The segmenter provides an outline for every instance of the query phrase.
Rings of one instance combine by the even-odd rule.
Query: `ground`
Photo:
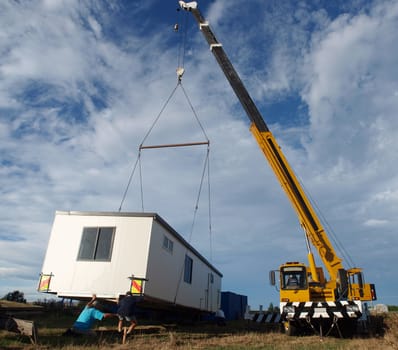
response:
[[[369,336],[363,336],[350,339],[341,339],[332,337],[322,338],[316,335],[299,337],[291,337],[281,333],[276,329],[270,329],[265,326],[251,324],[244,321],[236,321],[230,322],[224,327],[206,323],[199,323],[191,325],[163,324],[141,320],[141,324],[136,329],[133,336],[127,336],[126,343],[122,344],[122,335],[116,331],[117,319],[108,319],[98,324],[96,337],[66,337],[61,335],[73,322],[78,311],[52,310],[40,314],[34,313],[30,318],[35,320],[38,330],[38,344],[32,345],[28,337],[0,330],[0,349],[16,350],[23,349],[29,350],[60,349],[66,350],[73,349],[77,350],[104,349],[126,350],[133,347],[142,350],[159,349],[163,350],[174,349],[264,349],[283,350],[292,349],[296,350],[309,349],[334,349],[338,350],[351,349],[386,349],[398,349],[398,312],[390,312],[382,318],[377,318],[380,322],[375,332]]]

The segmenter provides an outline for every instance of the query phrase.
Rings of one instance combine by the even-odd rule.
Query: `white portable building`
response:
[[[130,290],[142,295],[144,301],[159,307],[170,305],[214,312],[220,305],[222,274],[214,267],[162,218],[155,213],[91,212],[73,212],[57,211],[55,217],[42,269],[39,291],[55,294],[60,297],[79,299],[87,298],[94,294],[99,298],[114,300]]]

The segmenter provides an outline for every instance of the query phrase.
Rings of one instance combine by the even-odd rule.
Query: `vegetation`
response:
[[[13,301],[13,302],[26,303],[26,300],[24,296],[24,293],[17,290],[15,290],[15,291],[7,293],[2,299],[2,300]]]
[[[211,324],[181,325],[145,323],[142,319],[133,336],[127,337],[126,344],[122,344],[122,335],[116,331],[117,319],[108,319],[98,324],[97,337],[82,336],[78,337],[67,337],[62,335],[65,330],[72,325],[81,308],[65,307],[58,303],[44,302],[42,305],[45,311],[40,315],[24,316],[25,320],[29,318],[35,321],[38,327],[39,341],[38,345],[31,345],[29,338],[4,331],[0,331],[0,349],[10,349],[45,350],[49,349],[76,350],[106,349],[125,350],[132,348],[143,350],[159,349],[163,350],[180,349],[209,349],[213,350],[226,349],[238,350],[249,349],[292,350],[320,349],[335,350],[358,349],[384,349],[398,349],[398,313],[392,311],[382,319],[378,331],[366,337],[358,337],[351,339],[342,339],[329,337],[321,338],[317,335],[301,337],[290,337],[264,325],[249,323],[242,321],[229,322],[224,328]]]

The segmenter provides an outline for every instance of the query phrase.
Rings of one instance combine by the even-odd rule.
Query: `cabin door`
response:
[[[212,273],[208,273],[207,284],[207,288],[205,291],[205,308],[207,311],[211,311],[212,309],[213,299],[212,301],[213,292],[214,276]]]

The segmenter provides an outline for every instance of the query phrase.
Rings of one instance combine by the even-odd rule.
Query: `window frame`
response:
[[[192,284],[193,270],[193,259],[189,256],[186,253],[184,263],[184,282],[190,284]]]
[[[174,242],[169,238],[165,235],[164,234],[162,246],[163,248],[164,249],[171,254],[173,254]]]
[[[307,272],[305,267],[303,266],[286,266],[281,269],[281,289],[285,290],[290,289],[307,289],[308,282],[307,279]],[[295,278],[296,282],[296,284],[290,284],[288,283],[289,277],[291,275]]]
[[[116,227],[112,226],[87,226],[83,228],[77,257],[77,261],[89,261],[106,262],[111,261],[112,257],[114,240],[115,237]],[[104,243],[107,253],[105,258],[103,255],[103,249],[98,249],[103,247]],[[93,237],[89,237],[91,231],[95,231],[95,236],[93,241]],[[110,232],[107,230],[111,230],[110,235],[110,239],[106,236]]]

